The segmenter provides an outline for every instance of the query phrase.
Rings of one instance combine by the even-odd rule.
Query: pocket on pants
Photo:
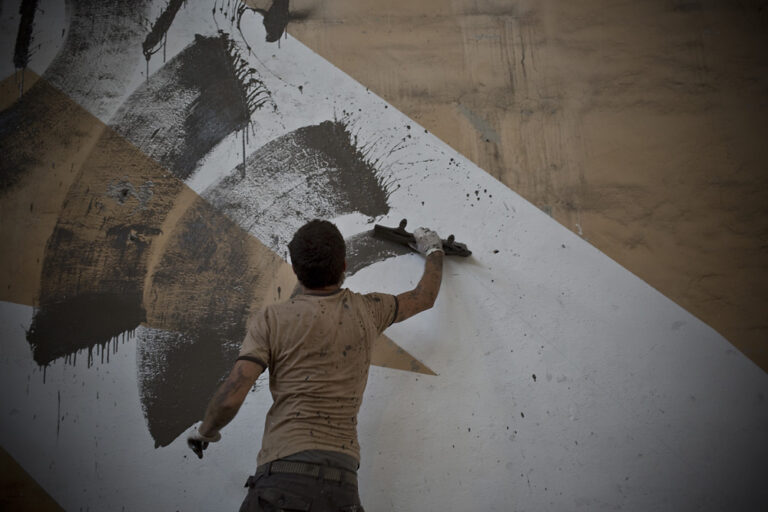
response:
[[[276,488],[262,488],[255,492],[259,505],[264,512],[308,512],[310,509],[311,501],[304,497]]]

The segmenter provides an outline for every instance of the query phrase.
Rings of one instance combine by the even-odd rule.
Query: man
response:
[[[433,306],[441,284],[443,256],[442,242],[434,231],[419,227],[414,233],[417,248],[426,258],[424,274],[415,289],[395,296],[381,293],[359,294],[341,287],[346,267],[344,240],[336,226],[327,221],[313,220],[301,227],[288,245],[292,264],[301,288],[288,302],[263,307],[248,319],[246,336],[232,371],[211,399],[201,425],[188,439],[188,443],[201,459],[208,444],[221,439],[220,430],[233,419],[255,381],[266,368],[270,368],[270,388],[274,401],[267,415],[256,474],[248,479],[249,491],[240,511],[308,510],[317,511],[362,511],[357,485],[360,451],[356,432],[357,417],[367,380],[372,343],[390,324],[402,321]]]

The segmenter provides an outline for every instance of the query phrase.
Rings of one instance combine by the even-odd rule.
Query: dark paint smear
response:
[[[186,179],[192,174],[201,159],[228,135],[249,125],[251,112],[260,107],[271,95],[250,69],[243,69],[243,63],[226,34],[216,37],[195,36],[195,41],[164,66],[136,90],[119,110],[111,124],[118,132],[180,179]],[[169,115],[157,115],[166,111]]]
[[[207,203],[200,200],[184,214],[170,240],[161,260],[156,267],[149,296],[161,298],[147,305],[171,318],[167,321],[176,332],[144,329],[138,332],[138,358],[140,395],[150,432],[157,446],[166,446],[204,415],[207,401],[219,381],[231,368],[245,334],[245,321],[258,284],[258,279],[249,268],[248,246],[237,239],[245,233],[231,221],[217,212]]]
[[[412,250],[402,245],[374,238],[371,231],[358,234],[346,239],[347,276],[353,275],[360,270],[379,261],[393,257],[412,253]]]
[[[170,0],[166,8],[161,14],[155,22],[150,32],[146,37],[142,45],[142,51],[148,62],[152,55],[158,51],[157,48],[161,44],[175,17],[181,7],[185,2],[185,0]]]
[[[239,347],[221,343],[221,334],[211,329],[196,334],[143,329],[139,335],[137,358],[141,402],[150,434],[154,440],[156,448],[169,445],[180,435],[204,416],[207,402],[222,378],[231,367]]]
[[[26,68],[29,62],[30,54],[29,48],[31,43],[34,24],[34,19],[37,9],[38,0],[23,0],[19,8],[20,19],[13,59],[14,64],[17,69],[21,69]]]
[[[145,318],[145,313],[141,306],[141,297],[133,294],[88,293],[66,300],[49,302],[37,310],[27,335],[27,339],[31,346],[35,362],[39,365],[44,366],[61,357],[66,357],[82,349],[88,349],[90,353],[96,345],[100,345],[103,349],[116,337],[126,331],[134,330]]]
[[[228,175],[202,193],[216,208],[260,239],[266,245],[282,255],[295,230],[312,218],[334,218],[345,214],[358,213],[372,217],[384,216],[389,210],[388,199],[389,191],[380,173],[358,148],[346,124],[340,121],[326,121],[318,125],[303,127],[269,142],[248,157],[244,174],[240,165]]]
[[[104,242],[96,243],[88,237],[82,237],[68,227],[70,222],[59,220],[47,244],[41,279],[40,306],[36,310],[27,338],[33,350],[33,357],[38,364],[45,365],[60,357],[64,357],[86,348],[91,352],[96,345],[104,346],[121,333],[135,329],[146,317],[142,302],[142,287],[144,278],[146,254],[150,239],[161,232],[158,228],[136,224],[118,225],[106,228]]]

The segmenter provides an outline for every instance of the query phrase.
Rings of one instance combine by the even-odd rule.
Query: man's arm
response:
[[[444,253],[442,247],[442,243],[436,232],[427,229],[419,228],[413,232],[419,252],[426,255],[425,269],[421,279],[413,290],[397,295],[398,311],[394,322],[400,322],[432,307],[436,300],[441,284]]]
[[[207,446],[209,442],[214,442],[220,439],[219,431],[234,418],[254,383],[264,370],[263,366],[251,360],[238,360],[226,379],[219,387],[209,403],[202,423],[196,432],[188,437],[188,444],[201,459],[202,453]]]

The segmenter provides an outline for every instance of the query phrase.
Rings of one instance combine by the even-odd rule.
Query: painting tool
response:
[[[397,228],[386,227],[378,224],[374,225],[373,236],[378,239],[387,240],[409,247],[416,252],[416,243],[413,234],[406,231],[407,219],[402,219]],[[455,237],[452,233],[447,239],[442,239],[443,249],[446,255],[451,256],[455,256],[468,257],[472,254],[465,244],[455,241]]]

